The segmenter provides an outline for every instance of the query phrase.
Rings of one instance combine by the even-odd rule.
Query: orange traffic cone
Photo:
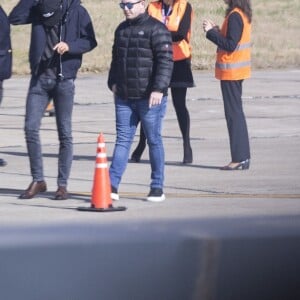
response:
[[[84,207],[78,207],[78,210],[83,211],[95,211],[102,212],[119,211],[123,211],[127,209],[124,207],[113,207],[112,203],[111,194],[111,187],[108,169],[106,150],[103,134],[101,132],[98,138],[97,150],[96,161],[93,186],[92,192],[91,207],[86,208]]]

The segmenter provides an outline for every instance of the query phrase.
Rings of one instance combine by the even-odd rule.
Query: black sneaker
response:
[[[7,165],[6,161],[2,159],[0,159],[0,167],[3,167]]]
[[[115,187],[111,186],[111,199],[115,201],[118,201],[119,199],[118,191]]]
[[[151,188],[151,189],[147,197],[147,201],[154,202],[161,202],[165,200],[166,199],[164,193],[163,195],[163,190],[159,188]]]

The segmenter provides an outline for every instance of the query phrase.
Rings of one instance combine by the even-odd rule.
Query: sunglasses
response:
[[[132,3],[128,2],[124,3],[119,3],[119,5],[121,9],[125,9],[126,6],[128,10],[129,8],[129,10],[133,8],[135,4],[137,4],[143,1],[144,0],[140,0],[140,1]]]

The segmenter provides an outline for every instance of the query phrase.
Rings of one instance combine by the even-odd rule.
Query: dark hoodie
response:
[[[61,37],[62,41],[68,44],[70,50],[62,56],[62,71],[64,78],[75,78],[82,62],[82,54],[90,51],[97,46],[97,44],[91,19],[86,9],[82,6],[80,0],[63,0],[63,13]],[[33,75],[37,74],[40,61],[44,51],[46,43],[46,34],[38,8],[38,0],[20,0],[18,4],[14,7],[9,16],[10,23],[14,25],[28,24],[32,24],[31,38],[29,56],[30,67]]]

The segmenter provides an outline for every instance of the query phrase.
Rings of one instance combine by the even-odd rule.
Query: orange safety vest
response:
[[[217,52],[217,56],[215,68],[215,77],[220,80],[239,80],[249,78],[251,74],[251,25],[248,20],[246,16],[240,9],[234,8],[230,14],[226,17],[222,26],[221,33],[225,37],[227,33],[229,15],[234,12],[237,12],[241,15],[243,23],[243,30],[241,38],[235,50],[231,52],[228,52],[219,48],[218,48]]]
[[[164,21],[162,10],[162,1],[150,2],[147,9],[149,15],[153,17],[162,22],[164,22],[169,31],[176,32],[182,19],[186,9],[187,4],[187,0],[175,0],[172,8],[172,12],[170,16],[166,16]],[[173,53],[173,60],[176,61],[186,59],[191,57],[191,47],[190,43],[191,31],[191,27],[186,37],[186,38],[180,41],[172,43]]]

